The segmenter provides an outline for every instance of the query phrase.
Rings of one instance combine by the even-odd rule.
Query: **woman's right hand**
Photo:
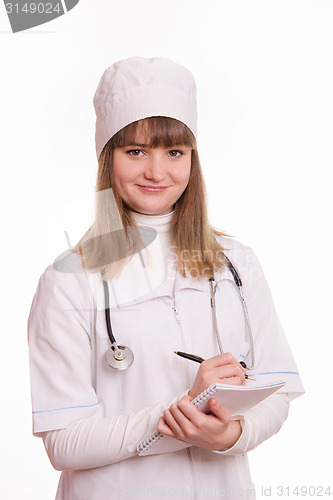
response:
[[[233,385],[242,385],[245,380],[245,373],[246,371],[234,357],[231,353],[224,353],[208,359],[201,363],[193,384],[188,394],[190,397],[195,398],[212,384],[216,382]]]

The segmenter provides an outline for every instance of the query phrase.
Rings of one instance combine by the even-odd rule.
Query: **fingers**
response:
[[[225,424],[229,424],[231,417],[231,415],[229,411],[215,398],[211,398],[209,402],[209,407],[212,412],[219,420]]]
[[[199,368],[195,379],[189,393],[193,397],[195,397],[212,384],[218,381],[224,383],[234,385],[242,385],[245,380],[245,370],[231,353],[225,353],[206,360],[202,362]]]
[[[190,421],[197,426],[201,425],[206,416],[193,405],[189,403],[191,403],[191,399],[187,396],[177,403],[176,403],[169,408],[170,413],[174,418],[180,427]],[[228,424],[230,422],[231,416],[230,412],[219,402],[217,398],[214,397],[209,400],[209,408],[212,412],[218,419],[224,423]]]
[[[216,370],[222,375],[217,378],[227,378],[231,376],[239,375],[242,380],[246,371],[231,353],[224,353],[206,360],[202,363],[200,369],[207,371],[211,371]]]
[[[236,376],[234,377],[223,378],[216,380],[220,383],[226,384],[229,385],[238,385],[238,386],[243,384],[243,377]],[[245,381],[245,376],[244,379]]]
[[[226,353],[220,354],[211,358],[205,360],[202,364],[202,365],[206,365],[208,369],[211,369],[226,365],[233,363],[235,364],[239,364],[235,357],[232,354],[228,352]]]
[[[180,401],[172,405],[169,409],[165,410],[158,423],[158,430],[164,434],[194,445],[212,449],[222,449],[225,445],[227,433],[231,420],[229,411],[215,398],[210,399],[209,406],[213,414],[207,415],[198,410],[191,402],[191,398],[185,397]]]
[[[224,353],[209,359],[202,363],[204,369],[210,371],[215,370],[222,375],[218,378],[225,378],[236,375],[243,378],[246,371],[231,353]]]
[[[177,417],[177,406],[180,402],[174,404],[168,409],[163,412],[163,416],[159,420],[157,426],[157,430],[166,435],[179,438],[180,435],[182,434],[180,426],[177,422],[177,418],[174,417],[174,413]],[[182,405],[191,403],[192,399],[189,395],[183,397],[181,401]],[[185,420],[182,422],[188,424]],[[178,419],[179,421],[179,414]]]
[[[174,437],[181,440],[187,440],[193,433],[197,432],[196,429],[202,425],[203,417],[207,416],[198,410],[191,402],[192,399],[188,396],[185,396],[182,400],[174,404],[163,412],[163,417],[160,418],[158,425],[158,430],[164,434]]]
[[[174,434],[169,426],[166,422],[164,416],[161,416],[159,420],[157,426],[157,430],[163,434],[172,437],[174,437]]]
[[[163,416],[167,425],[168,425],[172,432],[175,437],[179,439],[185,439],[188,437],[188,433],[191,426],[191,422],[184,412],[184,407],[188,406],[192,406],[193,409],[197,409],[194,406],[187,402],[178,402],[163,412]],[[191,410],[189,413],[191,414]]]

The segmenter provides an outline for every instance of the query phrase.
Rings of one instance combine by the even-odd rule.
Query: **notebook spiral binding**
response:
[[[147,451],[150,447],[160,439],[163,437],[163,433],[162,435],[159,431],[156,431],[155,433],[141,443],[139,447],[137,449],[139,452],[140,453]]]
[[[214,384],[210,386],[203,392],[192,401],[192,403],[196,406],[198,406],[203,402],[209,399],[216,391],[216,384]]]

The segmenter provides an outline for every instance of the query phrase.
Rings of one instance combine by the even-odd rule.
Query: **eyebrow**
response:
[[[123,147],[126,148],[150,148],[152,147],[148,144],[136,143],[132,144],[129,144]],[[178,147],[183,147],[186,145],[180,144],[176,144],[173,146],[171,146],[175,148]],[[164,148],[167,149],[171,149],[169,148]]]

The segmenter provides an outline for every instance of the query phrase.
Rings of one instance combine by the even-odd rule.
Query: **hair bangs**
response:
[[[196,148],[196,141],[194,136],[190,129],[185,124],[178,120],[167,117],[158,116],[147,118],[131,123],[119,131],[110,139],[113,148],[131,146],[129,145],[143,144],[151,148],[155,148],[159,147],[170,148],[182,145],[190,146],[192,149]]]

